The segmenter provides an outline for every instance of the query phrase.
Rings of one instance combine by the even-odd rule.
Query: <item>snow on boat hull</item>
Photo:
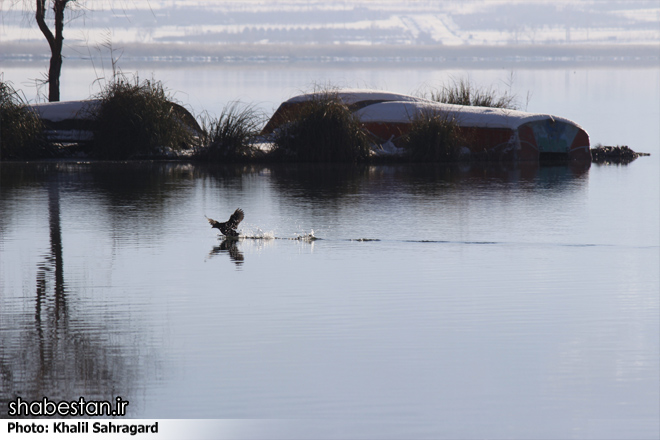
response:
[[[92,127],[93,113],[97,108],[99,104],[100,100],[81,100],[77,101],[69,101],[53,102],[33,104],[30,107],[39,117],[45,125],[45,133],[49,141],[57,143],[75,143],[88,142],[93,139]]]

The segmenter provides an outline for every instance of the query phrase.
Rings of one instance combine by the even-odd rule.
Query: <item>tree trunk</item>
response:
[[[51,56],[47,82],[49,85],[49,102],[60,101],[60,78],[62,63],[63,31],[64,25],[64,11],[69,0],[53,0],[55,34],[52,33],[45,20],[46,10],[46,0],[36,0],[36,11],[35,16],[38,26],[48,42],[51,52]]]

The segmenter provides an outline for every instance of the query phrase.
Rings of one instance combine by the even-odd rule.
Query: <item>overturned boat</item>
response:
[[[392,140],[396,145],[396,140],[409,131],[413,121],[426,115],[439,115],[453,121],[459,128],[465,143],[462,147],[462,154],[477,154],[486,152],[501,160],[528,160],[551,159],[591,160],[589,137],[584,129],[568,119],[546,114],[538,114],[506,109],[455,105],[430,102],[389,102],[370,105],[355,112],[367,131],[380,140]]]
[[[94,117],[101,100],[78,100],[76,101],[68,101],[39,103],[30,105],[30,108],[34,111],[44,124],[46,137],[50,142],[63,144],[72,143],[85,143],[93,141],[93,125]]]
[[[289,99],[281,104],[264,127],[262,131],[263,136],[271,133],[287,122],[293,119],[304,109],[306,105],[315,100],[320,100],[330,98],[338,100],[354,112],[371,105],[386,102],[429,102],[427,100],[408,95],[384,91],[363,89],[341,89],[337,90],[321,91],[299,95]]]
[[[412,96],[382,91],[351,89],[304,94],[290,99],[281,105],[264,128],[263,134],[268,135],[293,118],[309,102],[329,96],[342,102],[354,113],[382,152],[397,153],[397,142],[409,131],[416,120],[431,115],[438,115],[454,122],[459,129],[464,143],[461,147],[461,155],[477,155],[486,153],[490,158],[512,161],[537,161],[541,159],[563,159],[583,161],[591,161],[589,137],[585,130],[574,122],[562,117],[498,108],[468,106],[440,103]]]
[[[30,105],[31,110],[35,112],[44,124],[46,137],[49,142],[57,144],[84,144],[93,141],[93,131],[101,100],[97,99],[67,101],[40,103]],[[195,133],[201,133],[201,128],[191,113],[181,105],[171,102],[172,107],[179,121]]]

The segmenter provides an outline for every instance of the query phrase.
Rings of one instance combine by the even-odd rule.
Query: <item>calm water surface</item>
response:
[[[294,419],[283,432],[290,438],[305,424],[321,438],[657,438],[660,434],[659,324],[660,196],[657,125],[627,136],[654,154],[625,166],[463,166],[456,169],[432,166],[271,166],[215,167],[168,163],[2,163],[0,167],[0,399],[4,418],[8,400],[48,397],[53,400],[125,398],[129,418]],[[238,243],[222,242],[203,216],[224,220],[239,206],[246,212]],[[587,129],[597,136],[613,123],[609,120]]]
[[[459,169],[411,166],[334,167],[288,166],[210,168],[181,164],[3,164],[0,206],[2,390],[3,408],[12,397],[66,399],[76,396],[107,398],[118,395],[130,401],[129,416],[144,418],[319,418],[338,423],[358,423],[352,434],[383,437],[417,436],[595,437],[600,435],[654,437],[658,424],[658,189],[643,182],[658,172],[655,162],[640,160],[626,167],[466,167]],[[203,216],[225,217],[239,205],[246,213],[241,239],[236,243],[222,242]]]

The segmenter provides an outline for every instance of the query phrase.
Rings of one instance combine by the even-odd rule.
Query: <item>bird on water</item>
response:
[[[221,233],[227,237],[237,238],[239,234],[236,230],[236,228],[241,221],[242,221],[244,217],[244,213],[242,209],[238,208],[230,217],[228,221],[224,222],[219,222],[210,218],[206,217],[212,228],[219,229]]]

